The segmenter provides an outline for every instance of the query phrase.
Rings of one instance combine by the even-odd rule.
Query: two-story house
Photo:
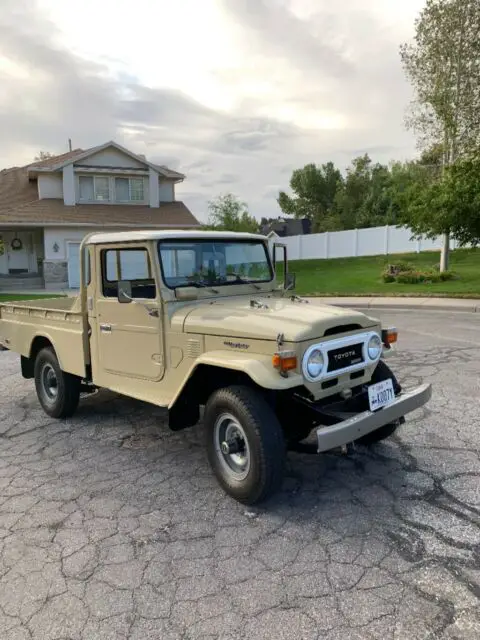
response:
[[[84,236],[94,230],[164,229],[169,228],[185,229],[198,227],[199,223],[185,205],[175,199],[175,185],[184,180],[185,176],[166,167],[151,163],[144,157],[133,153],[114,142],[107,143],[87,150],[78,149],[22,167],[0,170],[0,285],[0,289],[16,289],[45,288],[54,289],[75,288],[79,287],[79,245]]]

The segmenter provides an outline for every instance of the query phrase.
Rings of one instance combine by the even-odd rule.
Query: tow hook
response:
[[[353,454],[355,451],[355,444],[356,443],[352,442],[351,443],[347,443],[341,446],[340,448],[340,452],[342,455],[346,455]]]

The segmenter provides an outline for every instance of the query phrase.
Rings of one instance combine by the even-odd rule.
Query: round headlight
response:
[[[313,349],[310,354],[307,361],[306,368],[308,373],[311,378],[318,378],[322,372],[324,365],[324,360],[321,351],[317,349]]]
[[[368,343],[368,355],[371,360],[375,360],[379,358],[381,354],[382,350],[382,343],[378,335],[373,335],[370,339]]]

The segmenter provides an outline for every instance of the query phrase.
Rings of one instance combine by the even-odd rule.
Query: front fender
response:
[[[169,404],[169,409],[173,406],[180,395],[191,376],[199,365],[207,365],[236,371],[240,371],[246,374],[259,386],[265,389],[278,390],[286,390],[303,385],[303,379],[302,375],[294,372],[289,374],[286,378],[281,376],[277,370],[272,366],[272,361],[271,356],[255,354],[240,353],[229,351],[216,350],[202,354],[195,362],[184,379],[177,393]]]

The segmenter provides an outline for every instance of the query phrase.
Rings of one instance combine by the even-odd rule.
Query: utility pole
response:
[[[71,152],[72,150],[72,141],[70,137],[68,140],[69,151]]]

